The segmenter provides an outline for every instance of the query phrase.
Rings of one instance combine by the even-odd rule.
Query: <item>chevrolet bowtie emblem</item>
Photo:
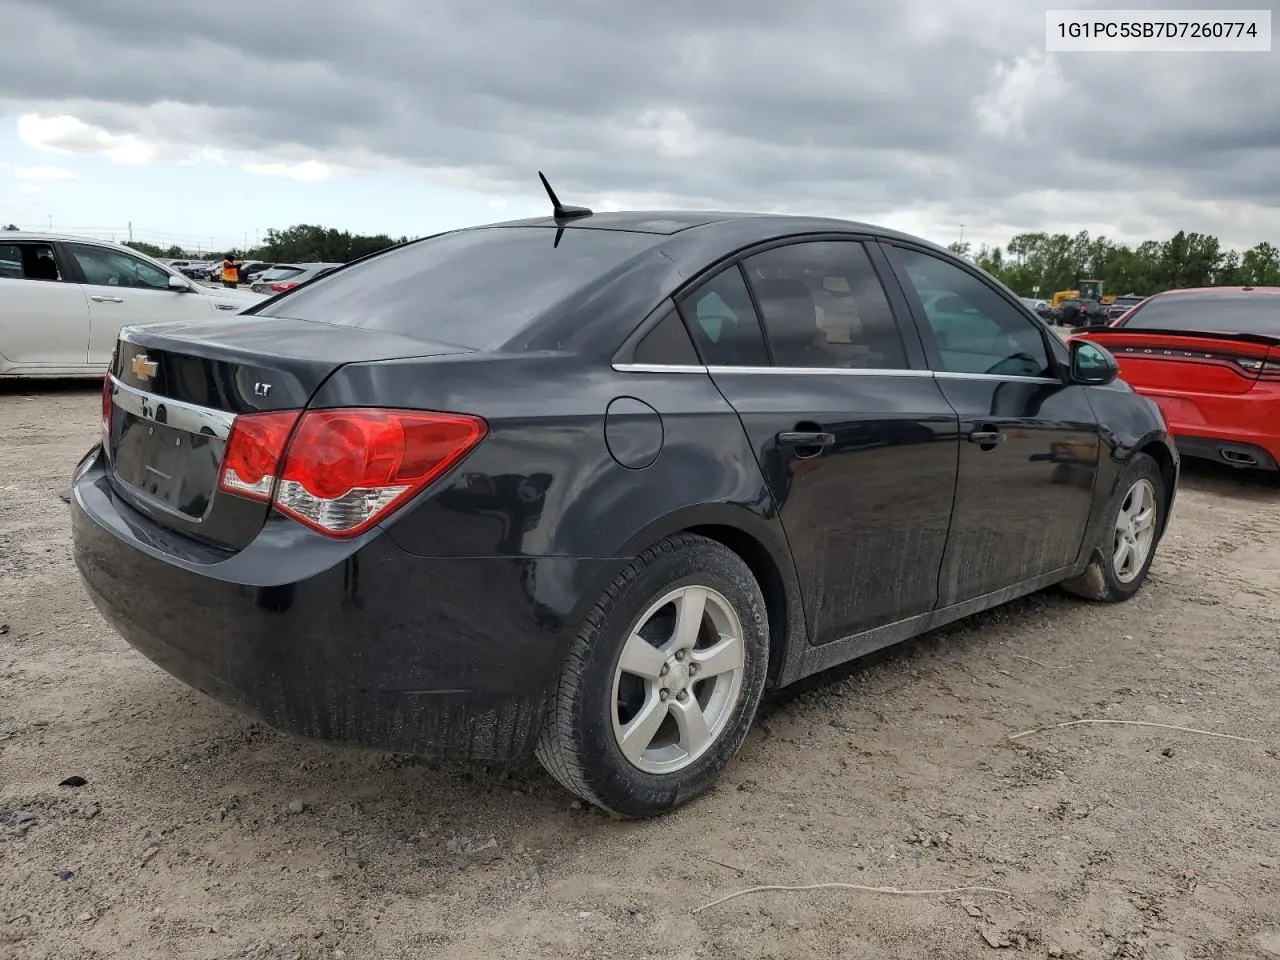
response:
[[[140,379],[149,379],[154,376],[158,369],[158,364],[144,354],[139,354],[134,356],[131,362],[131,368],[134,375]]]

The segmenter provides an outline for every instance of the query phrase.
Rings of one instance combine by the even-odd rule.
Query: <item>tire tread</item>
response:
[[[622,600],[630,587],[656,562],[664,556],[692,549],[711,549],[730,557],[750,575],[750,570],[738,555],[720,542],[693,533],[678,533],[665,538],[647,548],[630,561],[607,587],[587,615],[567,654],[559,680],[547,703],[542,729],[535,750],[536,757],[551,776],[568,790],[584,800],[616,815],[626,815],[612,807],[593,786],[584,762],[586,754],[574,712],[591,651],[598,642],[609,614]]]

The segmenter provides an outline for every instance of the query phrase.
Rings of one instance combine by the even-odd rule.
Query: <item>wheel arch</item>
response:
[[[1162,536],[1167,526],[1177,488],[1179,463],[1168,444],[1154,437],[1139,447],[1136,452],[1148,455],[1157,463],[1164,483],[1166,497],[1165,508],[1160,518],[1160,528],[1158,532]]]
[[[616,553],[618,564],[582,595],[574,620],[585,617],[598,596],[617,575],[622,566],[659,541],[680,533],[691,533],[717,542],[731,550],[748,566],[761,589],[769,618],[770,658],[767,680],[769,686],[777,686],[795,652],[795,644],[806,642],[807,631],[802,600],[793,560],[780,523],[770,500],[760,505],[713,503],[683,508],[654,521],[632,535]]]
[[[738,527],[713,523],[689,527],[684,531],[721,543],[741,558],[751,571],[761,589],[769,619],[769,665],[766,684],[776,685],[789,648],[791,634],[790,611],[803,606],[788,596],[787,584],[775,558],[760,540]]]

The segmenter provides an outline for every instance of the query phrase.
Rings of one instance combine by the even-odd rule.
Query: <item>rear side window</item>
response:
[[[863,245],[855,241],[809,241],[774,248],[746,259],[744,264],[762,314],[776,364],[782,367],[900,369],[909,366],[902,341],[883,289]]]
[[[544,227],[498,227],[463,230],[394,248],[365,261],[302,286],[261,310],[259,315],[302,319],[389,332],[475,348],[496,346],[512,338],[533,319],[656,244],[662,237],[650,234],[571,227],[562,232]]]
[[[637,344],[633,352],[633,363],[672,365],[696,365],[700,362],[690,337],[678,313],[673,307]]]
[[[52,246],[46,243],[30,242],[18,244],[0,244],[0,278],[56,281],[66,279],[55,257]]]
[[[1177,294],[1153,297],[1134,309],[1122,325],[1127,329],[1153,329],[1192,332],[1258,334],[1280,337],[1280,294],[1222,294],[1204,296]]]
[[[770,366],[769,356],[759,321],[740,269],[736,264],[727,268],[680,299],[678,306],[695,338],[704,362],[712,366]]]

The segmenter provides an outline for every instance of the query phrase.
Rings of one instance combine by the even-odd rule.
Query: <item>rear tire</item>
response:
[[[1168,499],[1163,476],[1156,461],[1147,454],[1137,453],[1125,468],[1107,511],[1101,542],[1096,545],[1094,559],[1080,576],[1062,582],[1062,587],[1069,592],[1086,599],[1102,602],[1123,602],[1135,595],[1144,583],[1155,554],[1164,522]]]
[[[592,610],[569,651],[558,686],[551,699],[536,753],[546,770],[571,792],[615,815],[631,818],[663,814],[703,792],[714,782],[744,741],[763,695],[769,654],[769,631],[766,607],[759,585],[745,562],[722,543],[684,532],[660,541],[629,563]]]

